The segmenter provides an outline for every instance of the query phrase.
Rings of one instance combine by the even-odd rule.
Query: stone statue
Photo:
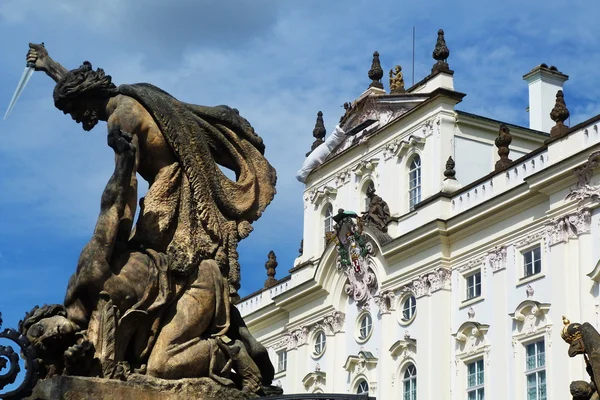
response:
[[[405,92],[404,81],[403,76],[402,69],[400,65],[396,65],[394,69],[389,71],[389,76],[390,94],[400,94]]]
[[[561,333],[563,340],[569,344],[568,354],[570,358],[582,353],[586,364],[586,370],[591,378],[591,382],[581,381],[573,381],[570,386],[570,391],[574,400],[600,400],[600,395],[597,388],[597,383],[600,378],[600,335],[596,329],[590,324],[586,322],[582,324],[576,323],[572,323],[563,316],[563,321],[564,327]]]
[[[379,196],[375,194],[375,188],[369,187],[366,194],[369,199],[368,211],[364,212],[361,218],[365,224],[370,225],[378,229],[382,232],[387,232],[387,226],[391,221],[391,217],[389,208],[386,202]]]
[[[53,95],[55,106],[89,131],[101,120],[107,122],[107,143],[115,152],[115,169],[102,195],[101,210],[92,238],[81,253],[76,270],[69,282],[64,304],[36,308],[20,323],[20,330],[33,343],[46,375],[65,374],[127,379],[128,374],[135,373],[166,379],[209,377],[224,385],[233,385],[247,392],[258,393],[272,382],[274,371],[265,348],[252,337],[234,304],[240,284],[237,243],[252,231],[251,223],[259,218],[275,194],[276,173],[264,156],[264,142],[237,110],[225,106],[207,107],[183,103],[151,84],[115,85],[102,69],[93,70],[89,61],[70,72],[52,59],[42,45],[31,44],[26,60],[57,82]],[[134,217],[138,203],[136,172],[149,183],[148,193],[139,202],[140,212],[134,227]],[[232,181],[221,172],[218,165],[234,170],[237,181]]]

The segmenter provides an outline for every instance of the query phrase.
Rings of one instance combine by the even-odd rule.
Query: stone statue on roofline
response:
[[[102,195],[100,212],[92,238],[82,250],[77,267],[68,284],[64,304],[35,307],[20,324],[19,329],[37,351],[40,378],[61,374],[125,380],[134,374],[170,380],[209,377],[220,385],[235,387],[248,394],[265,394],[269,389],[275,372],[266,350],[249,332],[234,304],[239,298],[240,277],[237,244],[252,232],[252,223],[259,218],[275,194],[276,172],[265,158],[263,141],[238,111],[227,106],[207,107],[183,103],[151,84],[115,85],[102,69],[94,70],[88,61],[70,72],[50,57],[43,45],[30,44],[27,60],[38,71],[43,71],[57,83],[53,94],[55,106],[89,131],[101,120],[107,122],[107,144],[115,153],[115,167]],[[148,193],[143,199],[138,199],[136,173],[149,183]],[[231,180],[220,171],[219,165],[235,171],[236,180]],[[138,200],[140,208],[138,220],[134,221]]]

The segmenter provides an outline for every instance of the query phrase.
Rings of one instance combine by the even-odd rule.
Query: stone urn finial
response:
[[[555,105],[550,114],[551,119],[557,124],[552,128],[551,127],[550,138],[553,139],[558,137],[562,137],[568,130],[568,127],[563,123],[568,119],[570,115],[565,103],[564,99],[564,95],[562,90],[558,90],[556,96],[556,100]]]
[[[264,282],[264,287],[267,288],[273,287],[277,282],[277,278],[275,280],[276,268],[278,265],[274,251],[271,250],[268,255],[268,261],[264,264],[267,271],[268,279]]]
[[[495,144],[498,149],[498,154],[500,158],[495,165],[495,172],[501,171],[505,169],[512,164],[512,160],[507,157],[510,152],[509,146],[512,141],[512,136],[509,129],[505,124],[501,124],[498,137],[495,140]]]
[[[306,153],[306,156],[310,155],[316,148],[324,142],[324,138],[326,134],[326,129],[324,123],[323,115],[322,111],[317,112],[317,117],[314,129],[313,130],[313,137],[315,137],[315,140],[312,145],[310,151]]]
[[[383,75],[383,70],[382,70],[379,58],[379,54],[376,50],[373,54],[373,58],[371,68],[368,72],[368,77],[373,81],[368,87],[373,87],[383,89],[383,85],[381,82]]]
[[[443,30],[439,28],[438,35],[436,45],[433,52],[433,58],[437,61],[432,68],[432,74],[434,74],[443,71],[450,71],[449,66],[447,62],[450,52],[446,44]]]
[[[451,156],[447,160],[446,164],[446,168],[444,172],[444,177],[445,175],[446,179],[450,179],[455,180],[456,171],[454,170],[455,166],[455,162]]]

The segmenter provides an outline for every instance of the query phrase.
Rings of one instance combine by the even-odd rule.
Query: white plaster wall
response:
[[[456,165],[455,169],[457,173],[456,176],[458,180],[464,184],[472,182],[492,172],[494,168],[493,155],[494,148],[491,144],[473,140],[468,138],[455,136],[455,159]]]

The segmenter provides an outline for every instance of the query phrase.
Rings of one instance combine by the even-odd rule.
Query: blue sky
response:
[[[281,0],[241,1],[155,0],[122,2],[115,0],[2,0],[0,7],[0,105],[3,114],[24,67],[28,42],[44,42],[51,56],[71,70],[87,60],[104,69],[118,83],[151,82],[184,101],[204,105],[226,104],[238,108],[263,138],[267,147],[266,155],[278,171],[278,193],[249,238],[241,242],[242,296],[261,288],[266,277],[264,266],[269,250],[275,250],[279,263],[277,278],[285,277],[297,255],[302,233],[302,185],[293,178],[311,144],[316,112],[322,109],[328,132],[332,131],[346,101],[354,99],[367,88],[372,51],[379,50],[384,71],[401,63],[408,87],[411,81],[412,27],[416,26],[415,81],[429,74],[437,29],[444,28],[450,52],[449,65],[455,72],[455,88],[467,94],[459,109],[526,126],[527,85],[521,76],[540,63],[556,66],[571,77],[564,87],[572,125],[600,113],[599,38],[596,26],[600,3],[591,1],[571,1],[567,8],[562,1],[454,1],[295,1]],[[88,133],[52,106],[53,82],[42,73],[35,73],[9,119],[0,123],[0,307],[6,326],[13,326],[35,304],[62,302],[68,278],[74,271],[80,250],[91,234],[99,208],[100,194],[113,169],[113,151],[106,146],[105,124]]]

